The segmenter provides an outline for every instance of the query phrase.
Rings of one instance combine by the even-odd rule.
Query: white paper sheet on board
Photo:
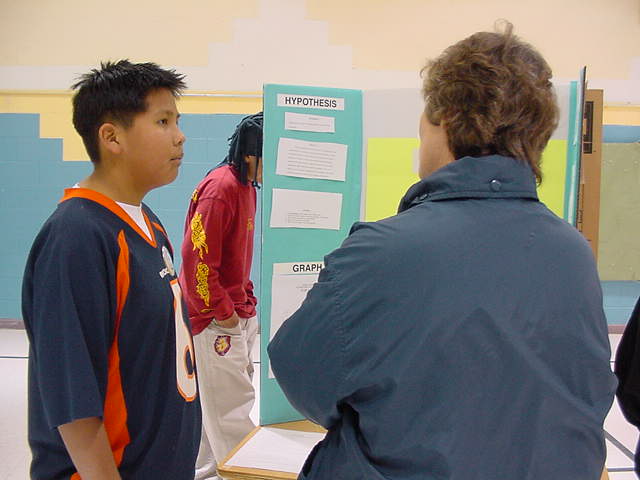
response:
[[[306,297],[307,293],[317,281],[319,273],[323,266],[323,262],[299,262],[295,263],[278,263],[273,265],[270,337],[270,341],[284,321],[298,309]]]
[[[339,230],[342,204],[342,194],[326,192],[279,189],[274,188],[273,191],[270,227],[275,228],[309,228]]]
[[[329,142],[316,142],[280,137],[278,145],[276,174],[298,177],[330,180],[345,181],[348,145]]]
[[[306,432],[266,427],[261,427],[225,464],[226,466],[241,467],[274,471],[296,473],[300,472],[306,459],[314,446],[324,438],[325,434],[316,432]]]
[[[335,117],[330,116],[294,113],[292,112],[285,112],[285,130],[312,132],[325,133],[335,133]]]
[[[273,265],[271,304],[270,329],[269,341],[273,338],[275,334],[287,318],[291,316],[300,306],[306,297],[307,293],[317,281],[319,273],[323,266],[323,262],[298,262],[294,263],[278,263]],[[269,364],[269,379],[274,377]]]

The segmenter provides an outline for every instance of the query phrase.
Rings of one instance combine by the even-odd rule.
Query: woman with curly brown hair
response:
[[[448,147],[455,158],[499,155],[511,157],[528,163],[540,183],[541,179],[540,161],[542,152],[557,125],[558,109],[551,80],[552,74],[550,67],[537,51],[513,35],[512,26],[508,24],[504,33],[478,33],[446,49],[441,56],[427,64],[423,71],[425,75],[423,90],[426,103],[425,114],[429,123],[436,126],[446,123]]]
[[[548,64],[534,48],[517,38],[508,24],[502,33],[477,33],[451,46],[423,69],[426,106],[420,122],[420,182],[411,187],[401,202],[398,215],[377,222],[356,224],[342,246],[325,258],[325,268],[300,309],[285,322],[269,346],[272,369],[291,403],[302,413],[328,429],[327,437],[312,451],[299,477],[303,479],[587,480],[600,478],[605,458],[603,422],[613,399],[615,381],[609,366],[610,352],[600,286],[594,259],[587,241],[570,225],[553,214],[537,197],[541,154],[556,125],[558,113]]]

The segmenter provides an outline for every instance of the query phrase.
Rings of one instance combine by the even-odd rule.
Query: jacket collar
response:
[[[425,201],[433,201],[466,198],[520,198],[538,200],[535,177],[530,167],[524,162],[508,157],[497,155],[478,157],[463,157],[443,167],[424,179],[411,186],[400,202],[398,213]]]

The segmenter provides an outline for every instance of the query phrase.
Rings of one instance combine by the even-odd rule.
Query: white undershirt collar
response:
[[[151,233],[145,220],[142,209],[141,205],[133,205],[121,202],[116,202],[130,217],[141,229],[150,240],[151,236]],[[81,188],[77,182],[72,188]]]

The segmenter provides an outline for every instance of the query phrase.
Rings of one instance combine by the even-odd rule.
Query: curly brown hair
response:
[[[542,152],[557,125],[558,110],[555,92],[551,82],[552,72],[548,64],[537,50],[514,35],[512,23],[505,22],[503,32],[479,32],[449,47],[437,58],[428,62],[422,70],[426,117],[434,125],[444,124],[450,149],[456,159],[466,156],[478,156],[496,154],[512,157],[528,163],[536,176],[538,183],[542,180],[540,165]]]

